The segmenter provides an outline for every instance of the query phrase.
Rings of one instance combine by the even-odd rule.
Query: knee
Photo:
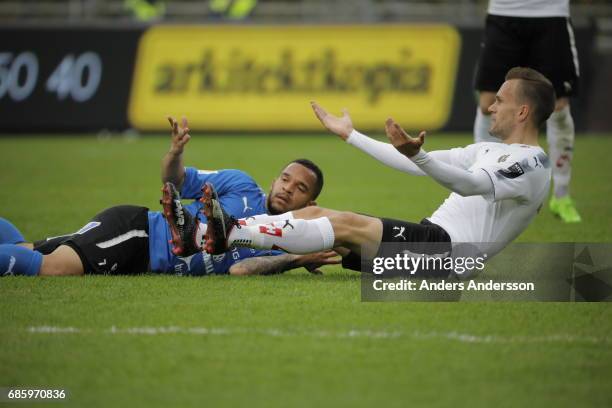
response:
[[[299,210],[300,212],[300,217],[309,219],[318,218],[324,216],[325,216],[325,211],[320,207],[316,206],[312,205],[314,206],[308,206],[303,208]]]
[[[567,98],[562,98],[557,101],[554,112],[550,116],[547,122],[548,126],[553,126],[553,128],[558,129],[563,132],[568,133],[568,132],[573,133],[574,125],[569,106],[569,102],[567,102]],[[558,103],[563,100],[565,100],[565,103],[561,102],[560,104]]]
[[[329,217],[330,221],[345,225],[355,225],[359,220],[359,215],[355,213],[346,211],[339,211]]]
[[[569,108],[569,98],[565,97],[560,97],[562,98],[558,98],[555,102],[555,106],[554,111],[557,112],[563,111],[567,108]]]
[[[356,231],[359,227],[361,223],[361,215],[351,212],[336,212],[328,217],[333,227],[336,240],[342,241],[342,242],[346,241],[346,238],[354,235]]]

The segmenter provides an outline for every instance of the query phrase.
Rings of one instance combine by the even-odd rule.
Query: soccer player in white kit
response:
[[[474,124],[474,142],[491,141],[500,141],[489,133],[491,118],[487,109],[494,101],[495,93],[503,82],[505,73],[513,66],[526,66],[537,70],[547,77],[553,84],[557,98],[554,111],[546,123],[546,133],[551,163],[554,188],[549,204],[550,210],[567,223],[580,222],[581,218],[570,196],[571,164],[573,157],[575,132],[573,119],[570,110],[569,98],[578,92],[580,75],[578,55],[570,15],[569,0],[489,0],[481,54],[478,62],[475,80],[475,88],[479,93],[479,103]]]
[[[483,246],[480,250],[490,257],[500,251],[526,228],[534,218],[547,196],[550,184],[551,172],[548,157],[538,143],[538,130],[554,110],[555,96],[552,84],[541,74],[531,68],[513,68],[506,74],[506,80],[496,94],[495,102],[489,107],[492,116],[491,133],[502,139],[502,143],[475,143],[464,148],[427,152],[422,147],[426,133],[422,131],[418,138],[411,138],[392,118],[386,121],[386,132],[391,144],[376,141],[354,130],[351,119],[346,111],[342,117],[333,116],[313,102],[314,112],[324,126],[347,142],[387,165],[409,174],[429,176],[453,192],[429,218],[422,220],[419,224],[315,207],[309,207],[278,215],[258,215],[247,219],[235,220],[225,215],[211,191],[205,191],[203,202],[209,221],[206,250],[214,254],[234,245],[265,249],[275,248],[299,254],[341,247],[346,248],[365,259],[371,259],[378,255],[381,242],[413,242],[470,243]]]

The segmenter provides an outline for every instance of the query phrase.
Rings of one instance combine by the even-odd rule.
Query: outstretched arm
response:
[[[413,138],[404,131],[399,124],[388,118],[386,128],[386,133],[391,143],[397,150],[400,153],[407,157],[425,173],[434,179],[440,184],[454,192],[463,196],[482,195],[493,195],[494,191],[494,186],[488,174],[484,171],[473,172],[457,167],[448,164],[436,158],[422,149],[426,133],[424,130],[420,133],[418,138]]]
[[[343,109],[343,117],[337,117],[329,113],[322,107],[315,102],[311,102],[312,109],[317,117],[326,128],[337,135],[348,143],[356,147],[380,162],[394,169],[414,175],[420,176],[427,175],[421,169],[404,155],[398,152],[391,144],[378,141],[371,138],[359,132],[353,128],[352,122],[347,109]],[[446,162],[450,162],[450,152],[446,150],[431,152],[438,159]]]
[[[338,258],[338,254],[333,251],[326,251],[303,255],[286,254],[275,256],[262,256],[249,258],[232,265],[229,270],[230,274],[235,275],[265,275],[278,274],[296,268],[303,267],[313,274],[320,274],[319,267],[326,265],[338,264],[341,262]]]
[[[172,131],[171,148],[162,159],[161,170],[162,183],[171,182],[180,190],[184,181],[185,175],[185,171],[182,157],[185,145],[187,144],[190,139],[188,124],[187,119],[183,116],[180,127],[176,120],[172,117],[168,117]]]

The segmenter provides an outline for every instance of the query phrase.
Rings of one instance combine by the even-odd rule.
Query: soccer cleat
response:
[[[170,228],[172,239],[168,242],[172,244],[172,253],[178,256],[188,256],[196,253],[202,251],[202,244],[198,242],[197,235],[199,224],[199,219],[181,206],[180,195],[172,182],[166,182],[162,188],[162,199],[159,201],[163,208],[163,214]]]
[[[210,183],[206,183],[202,189],[203,196],[200,200],[203,204],[203,211],[206,216],[208,221],[206,234],[204,236],[206,241],[205,246],[205,250],[211,254],[219,254],[227,251],[228,247],[227,243],[229,235],[233,227],[241,228],[240,223],[233,217],[227,214],[222,207],[217,194],[213,187]]]
[[[582,221],[581,217],[576,209],[572,199],[568,196],[560,198],[557,198],[553,196],[550,200],[549,205],[550,211],[555,215],[559,217],[563,221],[567,223],[578,223]]]

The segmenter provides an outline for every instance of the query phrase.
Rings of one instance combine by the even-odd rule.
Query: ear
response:
[[[530,107],[527,105],[521,105],[518,112],[518,117],[520,122],[522,122],[526,121],[530,113]]]

